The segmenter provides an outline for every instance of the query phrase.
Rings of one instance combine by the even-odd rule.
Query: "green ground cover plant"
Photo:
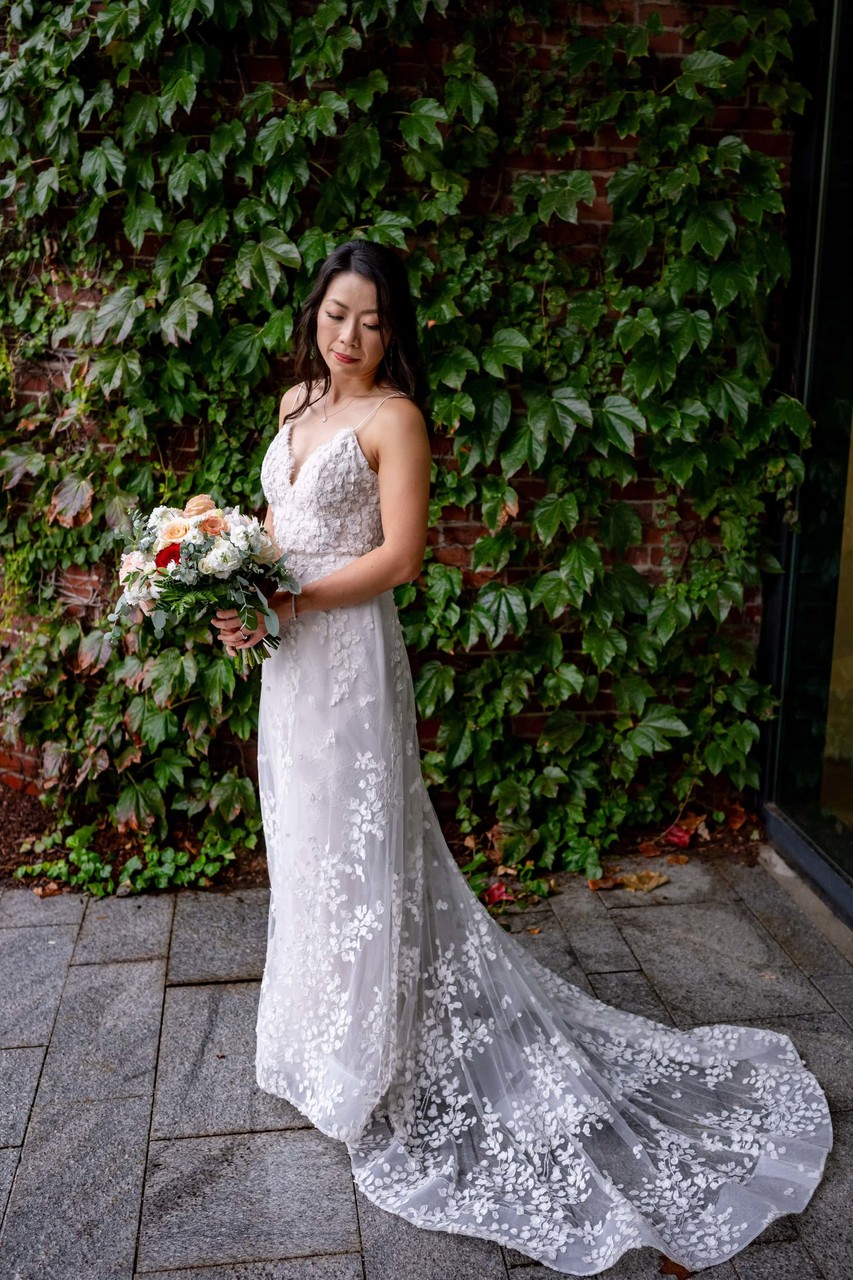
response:
[[[811,421],[774,366],[772,307],[789,274],[780,161],[716,124],[719,109],[747,97],[781,128],[805,100],[791,73],[791,27],[810,18],[809,5],[688,6],[690,53],[678,60],[655,51],[662,20],[651,6],[639,26],[611,6],[586,27],[549,5],[454,4],[447,0],[326,0],[312,10],[278,0],[129,0],[59,4],[26,0],[5,7],[6,45],[0,56],[0,197],[7,203],[0,236],[0,335],[3,611],[27,623],[0,651],[4,734],[43,748],[45,794],[65,830],[78,804],[98,804],[116,830],[140,835],[124,885],[206,882],[227,857],[228,840],[256,841],[261,826],[255,788],[238,763],[223,764],[216,748],[249,740],[256,727],[257,680],[240,678],[206,625],[180,627],[162,644],[142,624],[113,652],[105,637],[129,511],[205,492],[260,512],[259,464],[273,434],[294,316],[318,264],[338,242],[357,234],[406,250],[425,340],[436,433],[450,444],[434,468],[433,524],[459,507],[482,526],[467,570],[430,551],[420,581],[397,589],[422,717],[438,720],[436,744],[423,758],[428,783],[452,792],[477,876],[487,843],[534,888],[551,867],[598,875],[600,855],[624,830],[672,821],[709,775],[755,786],[754,746],[775,699],[755,677],[755,646],[727,621],[765,574],[779,571],[764,529],[770,504],[783,504],[790,521]],[[53,857],[33,866],[111,892],[123,875],[87,859],[87,829],[77,827],[74,861]],[[68,568],[104,567],[105,590],[79,617],[69,617],[58,586]],[[197,832],[204,855],[166,857],[178,822]],[[632,563],[652,525],[664,554],[653,575]],[[597,182],[584,156],[607,147],[625,155]],[[46,370],[51,383],[38,402],[20,393],[28,378]],[[176,445],[191,435],[193,466],[178,467]],[[539,733],[517,731],[532,716]]]

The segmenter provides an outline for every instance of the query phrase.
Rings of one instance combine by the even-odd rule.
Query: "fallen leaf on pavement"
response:
[[[674,824],[665,831],[664,836],[668,843],[676,845],[680,847],[686,847],[690,844],[691,834],[683,825],[678,824]]]
[[[630,891],[641,891],[648,892],[669,882],[671,877],[659,872],[649,871],[623,874],[620,878],[622,886]]]
[[[33,892],[36,896],[43,897],[48,897],[57,895],[63,892],[62,887],[57,881],[50,881],[42,886],[33,886]]]
[[[660,1274],[662,1275],[674,1277],[678,1280],[684,1280],[696,1274],[674,1261],[666,1257],[662,1257],[662,1265],[660,1269]]]
[[[527,932],[531,934],[539,934],[541,930],[537,927],[528,928]]]
[[[621,885],[621,876],[613,873],[609,873],[598,879],[588,879],[587,883],[590,890],[595,891],[612,889]]]
[[[649,858],[658,856],[662,853],[662,849],[657,843],[650,841],[645,841],[638,845],[638,852],[643,856]]]
[[[675,865],[682,865],[688,863],[690,860],[689,855],[685,854],[670,854],[666,859],[668,863]]]

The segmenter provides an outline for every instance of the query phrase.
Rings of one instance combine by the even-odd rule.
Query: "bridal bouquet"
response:
[[[287,569],[286,560],[256,517],[243,516],[238,507],[219,507],[207,493],[190,498],[183,510],[159,505],[147,516],[135,510],[132,514],[132,538],[122,555],[118,578],[124,589],[108,619],[115,625],[107,637],[114,644],[120,635],[118,620],[139,608],[150,617],[158,640],[169,625],[190,616],[198,621],[220,608],[237,610],[242,625],[252,631],[258,626],[258,613],[263,615],[268,633],[259,644],[242,650],[244,670],[260,663],[280,643],[278,615],[269,607],[268,598],[276,589],[299,593],[300,585]]]

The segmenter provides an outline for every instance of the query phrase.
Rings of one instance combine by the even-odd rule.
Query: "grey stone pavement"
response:
[[[1,1280],[512,1280],[543,1280],[558,1274],[492,1242],[421,1230],[372,1206],[354,1187],[345,1146],[319,1133],[289,1103],[259,1091],[254,1081],[255,1016],[266,941],[268,890],[186,891],[102,900],[72,893],[43,899],[16,885],[0,892],[0,1275]],[[693,858],[685,865],[650,864],[671,874],[671,883],[650,893],[590,892],[579,877],[560,876],[561,895],[504,921],[542,962],[605,1001],[681,1027],[720,1020],[787,1031],[827,1092],[834,1110],[835,1142],[823,1181],[805,1213],[782,1218],[731,1262],[699,1273],[708,1280],[846,1280],[853,1275],[853,938],[768,845],[757,867]],[[661,1274],[661,1255],[647,1249],[629,1253],[604,1275],[610,1280],[653,1280]]]

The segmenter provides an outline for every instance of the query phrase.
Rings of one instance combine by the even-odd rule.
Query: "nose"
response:
[[[347,345],[358,345],[358,320],[354,317],[349,317],[343,327],[341,335],[342,341]]]

